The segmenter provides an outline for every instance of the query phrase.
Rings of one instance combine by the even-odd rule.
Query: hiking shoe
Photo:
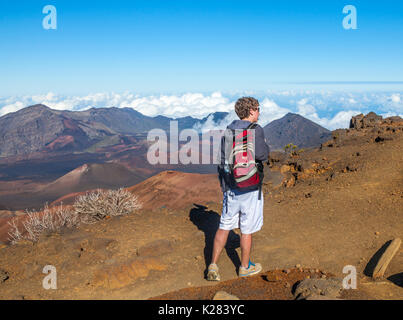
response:
[[[218,274],[219,269],[217,265],[218,264],[213,263],[211,264],[210,264],[208,268],[207,279],[209,281],[220,281],[220,277],[219,272]]]
[[[257,263],[256,264],[249,261],[249,265],[248,268],[247,268],[240,266],[239,271],[239,275],[240,277],[244,277],[254,275],[259,273],[262,269],[262,268],[261,264]]]

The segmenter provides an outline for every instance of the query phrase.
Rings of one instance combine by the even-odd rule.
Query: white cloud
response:
[[[400,94],[393,94],[391,97],[391,101],[394,103],[399,103],[401,100]]]
[[[355,99],[353,98],[351,98],[347,101],[349,101],[349,103],[353,104],[357,103]]]
[[[282,117],[292,111],[289,109],[280,107],[274,100],[268,98],[264,98],[263,101],[260,102],[261,108],[260,114],[259,121],[262,125],[265,125],[270,122],[274,120],[278,119]]]
[[[298,105],[298,113],[303,116],[307,116],[312,114],[316,114],[316,110],[315,107],[309,104],[301,104],[303,105]]]
[[[308,100],[307,98],[304,98],[298,101],[298,105],[301,105],[302,106],[306,104]]]
[[[336,114],[333,118],[329,119],[321,119],[322,121],[322,126],[323,126],[331,130],[334,130],[340,128],[348,128],[351,118],[356,115],[361,113],[360,111],[356,111],[350,110],[352,111],[341,111]]]
[[[211,113],[219,111],[230,113],[221,123],[216,123],[210,118],[200,130],[224,129],[226,125],[237,118],[233,108],[238,97],[250,94],[246,92],[240,92],[232,96],[224,95],[218,91],[210,94],[194,93],[185,93],[181,95],[140,95],[132,92],[114,93],[95,93],[82,96],[63,96],[51,92],[47,94],[30,96],[0,97],[0,116],[17,111],[32,104],[43,104],[58,110],[84,110],[94,107],[107,107],[132,108],[148,116],[154,116],[161,115],[174,118],[189,116],[201,119]],[[280,118],[289,112],[297,113],[331,130],[348,127],[351,116],[372,111],[382,115],[403,115],[403,92],[360,92],[302,91],[292,90],[288,91],[273,91],[254,95],[261,103],[261,113],[259,123],[263,126],[272,121]]]
[[[226,112],[230,111],[233,107],[234,102],[225,97],[224,98],[220,92],[216,92],[206,96],[200,93],[187,93],[181,96],[174,95],[170,96],[163,95],[159,97],[155,96],[141,97],[134,97],[131,99],[127,99],[118,105],[118,107],[130,107],[146,115],[151,116],[162,115],[175,118],[187,116],[202,118],[217,111],[222,111]]]
[[[213,115],[210,115],[207,119],[205,123],[201,125],[200,123],[195,124],[192,128],[202,133],[207,132],[213,130],[224,130],[228,124],[232,122],[236,118],[235,113],[230,113],[229,115],[220,121],[219,120],[216,124],[213,119]]]
[[[27,106],[21,101],[16,101],[16,102],[5,105],[0,109],[0,116],[5,115],[5,114],[15,112]]]

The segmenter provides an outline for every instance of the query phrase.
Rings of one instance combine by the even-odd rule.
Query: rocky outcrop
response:
[[[341,146],[351,144],[349,145],[357,144],[358,140],[356,139],[365,139],[369,142],[373,142],[377,143],[393,139],[395,134],[403,131],[403,119],[399,116],[394,116],[385,118],[373,112],[371,112],[366,115],[360,114],[351,118],[349,129],[339,129],[332,131],[332,135],[331,139],[325,142],[320,145],[320,150],[327,148],[336,148]]]
[[[383,117],[373,112],[370,112],[366,115],[360,114],[351,118],[350,123],[350,129],[362,130],[363,129],[380,127],[387,126],[403,126],[403,119],[398,116],[394,116],[383,119]]]
[[[353,116],[351,120],[350,121],[350,128],[359,129],[361,129],[369,127],[374,127],[382,122],[382,116],[377,116],[374,112],[370,112],[365,116],[362,114],[356,115],[358,116]]]

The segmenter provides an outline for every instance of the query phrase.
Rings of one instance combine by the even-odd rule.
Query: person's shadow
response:
[[[207,210],[206,211],[207,207],[198,204],[194,204],[195,208],[191,208],[189,216],[191,221],[197,226],[199,230],[203,231],[205,235],[205,242],[204,255],[206,267],[204,274],[205,279],[207,276],[207,269],[211,261],[214,242],[215,234],[219,227],[220,215],[216,212],[211,210]],[[240,247],[240,237],[235,232],[231,231],[229,233],[227,242],[225,247],[227,254],[233,263],[236,269],[237,274],[238,273],[241,262],[238,254],[235,249]]]

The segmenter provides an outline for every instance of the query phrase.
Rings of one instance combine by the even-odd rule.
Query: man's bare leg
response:
[[[252,234],[243,234],[242,233],[240,242],[241,250],[241,266],[247,268],[248,268],[249,265],[250,255],[252,244]]]
[[[214,263],[216,264],[222,251],[226,244],[228,238],[229,232],[229,230],[218,229],[215,236],[212,257],[212,262],[210,263]]]

